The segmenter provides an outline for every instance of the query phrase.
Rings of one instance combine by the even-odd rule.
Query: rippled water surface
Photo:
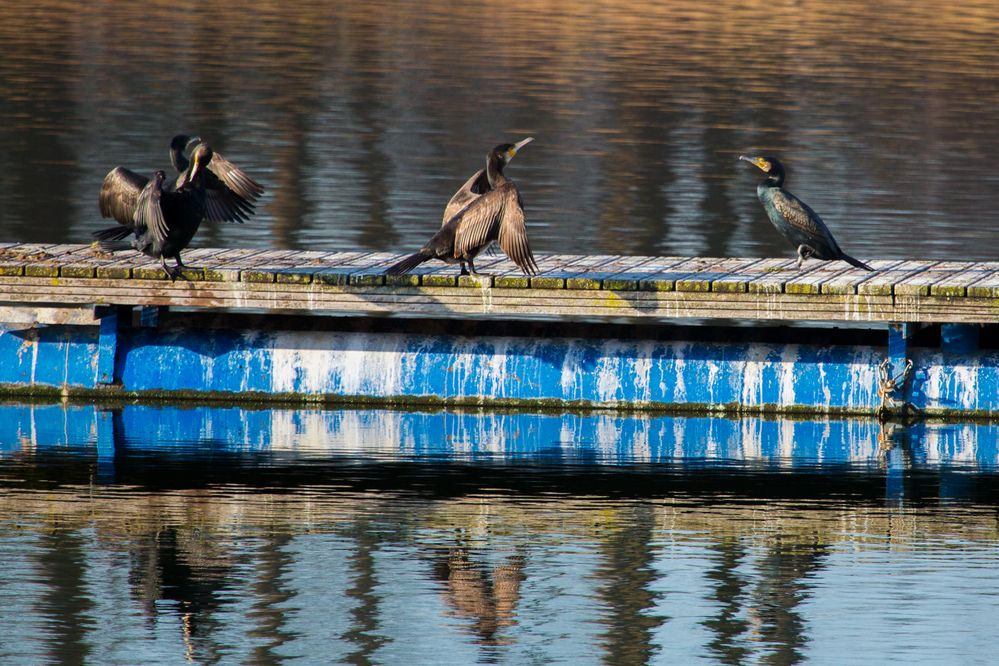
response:
[[[998,426],[927,423],[907,427],[864,421],[721,419],[634,415],[358,410],[304,410],[119,406],[0,405],[0,662],[11,663],[305,663],[405,664],[532,663],[989,663],[999,602]]]
[[[999,204],[999,48],[999,6],[992,2],[843,2],[543,2],[520,0],[498,3],[355,1],[278,3],[261,0],[235,4],[186,1],[127,3],[4,2],[0,19],[0,241],[83,242],[100,224],[95,201],[105,172],[119,163],[144,173],[167,167],[167,142],[176,131],[199,133],[269,187],[258,216],[249,225],[206,228],[196,244],[279,248],[400,250],[420,245],[437,224],[445,201],[497,142],[536,136],[508,170],[524,194],[533,244],[539,252],[758,256],[788,253],[755,200],[756,169],[735,159],[741,152],[774,151],[789,163],[791,188],[823,215],[847,251],[860,257],[996,259],[993,238]]]

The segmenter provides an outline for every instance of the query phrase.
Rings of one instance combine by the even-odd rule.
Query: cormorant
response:
[[[761,169],[767,175],[757,188],[757,194],[770,220],[777,229],[797,250],[799,269],[806,258],[813,257],[820,260],[842,260],[856,267],[873,272],[873,268],[843,252],[822,220],[809,206],[782,187],[785,179],[785,169],[778,159],[768,156],[749,157],[740,155],[739,160],[747,161]]]
[[[528,242],[523,205],[519,192],[515,184],[503,175],[503,168],[517,153],[518,149],[533,139],[529,139],[516,144],[500,144],[489,153],[485,170],[487,190],[482,193],[475,192],[477,176],[473,176],[467,184],[469,201],[448,218],[441,228],[422,249],[385,270],[386,274],[395,275],[407,273],[422,263],[431,259],[439,259],[448,263],[461,263],[461,275],[479,275],[474,268],[474,258],[495,240],[510,259],[527,274],[535,274],[538,269]],[[463,194],[464,186],[451,201]]]
[[[121,225],[93,232],[102,249],[113,251],[133,248],[153,258],[159,258],[164,269],[173,281],[184,266],[180,254],[190,243],[206,215],[207,207],[203,176],[214,155],[208,144],[201,143],[194,149],[189,167],[183,173],[176,188],[165,187],[166,175],[162,170],[156,171],[151,180],[122,167],[116,167],[105,176],[99,198],[99,203],[102,216],[115,218]],[[174,269],[168,268],[165,261],[169,257],[177,261]],[[134,233],[134,239],[129,243],[123,241]]]
[[[206,195],[206,220],[213,222],[245,222],[255,211],[255,203],[264,192],[264,188],[239,168],[218,153],[213,151],[213,157],[202,177],[203,184]],[[190,164],[184,153],[202,143],[202,139],[196,136],[192,138],[185,135],[175,135],[171,141],[170,148],[171,162],[179,175],[172,189],[178,189]]]

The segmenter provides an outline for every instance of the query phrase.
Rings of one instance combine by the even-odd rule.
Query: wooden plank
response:
[[[987,278],[999,270],[999,264],[994,263],[978,263],[967,265],[964,269],[941,278],[930,285],[930,294],[939,296],[962,297],[966,296],[968,287]]]
[[[594,288],[599,289],[600,285],[599,279],[593,279],[589,282],[584,282],[584,276],[588,277],[599,267],[611,264],[620,257],[608,255],[574,255],[556,268],[547,270],[536,276],[531,277],[529,283],[531,288],[540,289],[565,289],[567,279],[573,279],[579,288]],[[592,286],[595,281],[596,287]]]
[[[784,285],[785,293],[804,294],[820,294],[823,284],[846,274],[856,274],[861,272],[870,273],[858,268],[853,267],[845,262],[837,261],[820,261],[817,269],[786,279]]]
[[[662,257],[646,263],[643,267],[644,273],[640,274],[635,277],[638,289],[642,291],[674,291],[677,277],[683,278],[717,261],[713,259],[683,257]]]
[[[886,271],[895,269],[902,264],[902,260],[873,260],[866,263],[876,270],[872,272],[862,270],[848,271],[826,280],[820,287],[820,293],[827,294],[853,294],[858,293],[858,287],[874,278],[877,274],[882,274]]]
[[[740,293],[748,292],[749,284],[773,273],[784,269],[794,262],[783,258],[773,258],[759,259],[745,258],[741,260],[746,263],[733,270],[730,274],[722,276],[712,282],[712,291],[717,292]]]
[[[994,272],[984,276],[967,287],[967,297],[991,299],[999,298],[999,272]]]
[[[889,269],[876,271],[867,279],[857,284],[856,293],[868,295],[893,295],[895,285],[923,272],[936,265],[939,261],[927,260],[906,260]]]
[[[893,286],[893,292],[896,296],[901,295],[929,295],[931,285],[944,279],[954,276],[963,271],[968,264],[964,262],[945,261],[947,262],[938,262],[924,270],[906,277]]]
[[[796,259],[788,259],[786,263],[778,266],[761,277],[751,280],[747,286],[747,293],[768,294],[783,293],[785,283],[790,279],[801,279],[812,273],[821,269],[824,262],[813,261],[805,263],[802,267],[798,268]]]

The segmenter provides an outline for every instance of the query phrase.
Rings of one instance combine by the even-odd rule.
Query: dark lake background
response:
[[[13,404],[0,406],[0,663],[640,664],[645,663],[992,663],[999,598],[999,459],[995,424],[880,425],[873,421],[378,410]],[[96,202],[102,178],[116,164],[144,173],[169,166],[166,147],[173,133],[198,133],[268,188],[251,223],[203,228],[195,246],[401,251],[419,246],[438,225],[444,203],[496,143],[536,137],[507,170],[520,186],[536,252],[790,257],[754,198],[758,172],[737,155],[766,151],[789,165],[789,187],[822,215],[846,251],[859,257],[995,260],[999,172],[999,4],[982,2],[517,2],[70,2],[43,0],[0,5],[0,242],[86,242],[102,224]]]
[[[863,258],[997,259],[993,239],[999,205],[999,7],[989,2],[907,2],[501,2],[246,2],[237,4],[181,1],[67,3],[44,1],[3,4],[0,15],[0,236],[2,241],[83,242],[102,224],[95,204],[103,176],[117,164],[145,173],[168,167],[167,144],[175,132],[198,133],[267,186],[268,192],[251,224],[204,229],[196,245],[344,250],[401,250],[420,245],[438,225],[444,203],[496,143],[536,136],[508,171],[521,187],[536,252],[760,256],[788,253],[754,199],[758,170],[737,160],[739,153],[769,151],[785,159],[791,188],[822,215],[848,252]]]

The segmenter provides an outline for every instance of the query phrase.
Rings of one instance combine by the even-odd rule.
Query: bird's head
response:
[[[496,159],[500,164],[505,165],[510,162],[523,147],[535,139],[532,137],[528,137],[514,144],[505,143],[495,147],[492,152],[492,157]]]
[[[171,151],[177,151],[181,152],[185,151],[190,139],[188,135],[178,134],[173,137],[170,144]]]
[[[755,156],[751,157],[742,155],[739,159],[750,163],[762,170],[766,175],[766,180],[779,184],[783,182],[785,174],[784,168],[782,164],[777,158],[770,156]]]
[[[190,166],[186,172],[181,187],[194,183],[203,169],[207,167],[213,156],[213,151],[205,142],[199,142],[192,153]]]

